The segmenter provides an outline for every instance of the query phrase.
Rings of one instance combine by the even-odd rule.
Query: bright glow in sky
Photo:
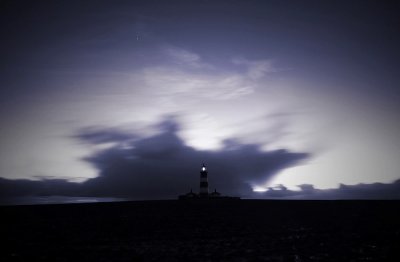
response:
[[[180,134],[187,144],[199,149],[219,149],[224,140],[234,138],[241,142],[262,144],[265,150],[284,148],[294,151],[313,153],[312,159],[303,165],[284,170],[268,185],[281,184],[291,188],[303,183],[309,183],[321,188],[336,187],[339,183],[352,184],[363,182],[390,182],[397,178],[398,161],[395,161],[399,144],[382,143],[380,126],[376,126],[366,110],[351,110],[355,105],[342,104],[341,97],[333,97],[329,92],[313,93],[315,87],[307,87],[290,79],[295,70],[281,70],[268,60],[231,60],[226,63],[232,63],[236,70],[222,70],[202,59],[202,55],[183,49],[161,47],[162,64],[144,67],[128,73],[102,75],[100,79],[96,76],[76,84],[80,88],[57,94],[45,105],[36,105],[30,112],[20,112],[20,121],[13,120],[2,133],[8,140],[3,142],[2,173],[11,178],[33,178],[54,177],[67,178],[75,181],[96,176],[96,171],[80,159],[98,149],[79,144],[72,137],[78,128],[88,126],[134,127],[145,135],[151,134],[149,127],[167,114],[175,115],[184,127]],[[29,137],[19,134],[27,129],[31,131]],[[397,134],[388,132],[389,138]]]

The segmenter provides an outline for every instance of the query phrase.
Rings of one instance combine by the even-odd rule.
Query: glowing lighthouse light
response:
[[[207,170],[206,169],[203,165],[202,170],[203,171]]]

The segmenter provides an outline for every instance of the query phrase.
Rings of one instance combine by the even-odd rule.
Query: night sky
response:
[[[400,79],[400,4],[387,1],[145,1],[3,1],[0,5],[0,197],[48,195],[52,196],[127,197],[134,199],[167,199],[198,188],[201,164],[205,162],[209,171],[210,191],[215,188],[223,194],[254,198],[321,199],[350,198],[400,198],[400,121],[399,117]]]

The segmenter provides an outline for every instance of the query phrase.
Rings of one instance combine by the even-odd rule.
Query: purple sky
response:
[[[0,87],[0,177],[9,182],[25,179],[48,183],[54,181],[85,182],[85,194],[115,196],[130,189],[143,198],[150,198],[141,191],[151,192],[154,197],[172,196],[197,185],[198,174],[202,161],[210,163],[210,179],[214,175],[214,183],[229,193],[247,195],[256,190],[255,197],[276,196],[263,192],[271,187],[296,192],[298,185],[313,184],[313,190],[341,189],[340,184],[350,185],[382,183],[389,184],[400,178],[399,65],[400,28],[399,5],[382,1],[197,1],[6,1],[1,4]],[[165,193],[161,187],[165,181],[175,181],[176,187]],[[102,191],[103,182],[112,187]],[[127,189],[119,186],[126,182]],[[380,195],[379,190],[370,196]]]

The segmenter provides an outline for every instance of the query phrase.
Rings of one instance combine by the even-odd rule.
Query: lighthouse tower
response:
[[[200,173],[200,194],[199,192],[200,197],[208,197],[209,193],[208,186],[208,177],[207,179],[208,173],[205,164],[203,163]]]

